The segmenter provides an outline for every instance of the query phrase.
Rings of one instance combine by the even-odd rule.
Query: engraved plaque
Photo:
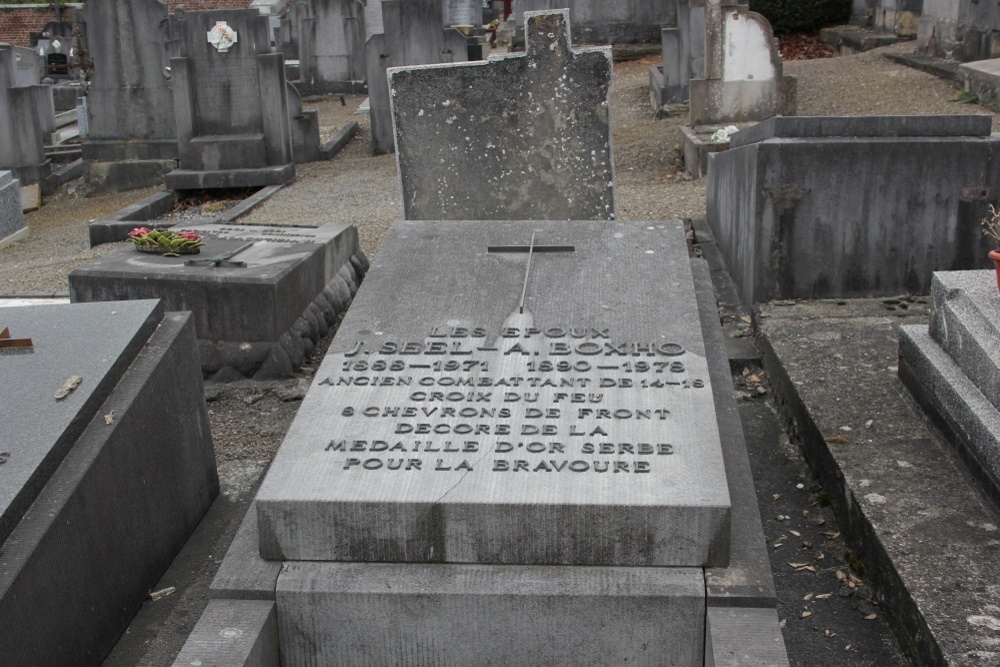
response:
[[[681,223],[549,222],[401,222],[394,225],[315,379],[257,497],[262,556],[275,559],[357,561],[686,566],[725,565],[728,560],[729,499],[690,268]]]

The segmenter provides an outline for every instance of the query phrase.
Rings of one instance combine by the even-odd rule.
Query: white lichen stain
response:
[[[980,615],[968,616],[966,620],[969,624],[977,627],[986,628],[990,630],[1000,632],[1000,618],[992,616]]]
[[[887,501],[886,497],[876,493],[865,494],[864,499],[868,502],[874,504],[885,504]]]

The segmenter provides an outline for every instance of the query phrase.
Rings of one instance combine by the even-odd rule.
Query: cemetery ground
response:
[[[754,334],[747,313],[726,305],[719,311],[735,353],[734,376],[779,598],[778,612],[792,665],[904,665],[868,572],[845,541],[828,502],[839,489],[824,488],[806,465],[795,433],[785,433],[783,406],[775,405],[761,357],[750,344]],[[207,588],[311,380],[332,332],[292,380],[263,382],[245,381],[205,386],[223,493],[157,588],[171,593],[146,604],[106,663],[110,665],[170,665],[207,602]],[[844,442],[877,439],[889,426],[898,427],[907,406],[894,379],[896,323],[927,323],[927,299],[870,300],[859,305],[816,304],[805,314],[795,303],[768,306],[761,321],[775,335],[768,352],[796,379],[814,374],[812,401],[837,403],[817,427]],[[403,215],[394,155],[370,156],[367,117],[352,114],[362,99],[348,96],[309,103],[307,107],[319,109],[322,141],[354,119],[362,130],[334,160],[297,166],[297,180],[241,220],[248,223],[315,226],[335,221],[357,225],[363,251],[372,258],[390,224]],[[686,123],[686,106],[678,105],[656,114],[649,107],[646,72],[652,58],[616,63],[613,118],[618,218],[637,221],[705,217],[705,180],[691,180],[680,168],[680,126]],[[913,50],[906,43],[855,56],[785,63],[785,72],[798,78],[798,115],[868,115],[990,113],[981,107],[955,102],[956,91],[943,81],[889,61],[883,54]],[[89,249],[86,224],[153,193],[155,189],[87,197],[78,181],[64,186],[41,210],[26,215],[30,238],[0,252],[0,295],[65,295],[67,272],[115,249],[118,243]],[[843,413],[860,412],[880,391],[890,398],[859,424],[837,423]],[[692,252],[718,264],[710,237],[691,229]],[[869,324],[849,334],[851,348],[828,349],[838,326],[849,327],[860,320]],[[887,495],[877,478],[858,480],[849,477],[847,484],[869,482],[850,491],[858,495]],[[973,594],[960,586],[942,585],[937,590],[947,614],[946,598]],[[963,655],[965,664],[995,664],[997,655]],[[945,543],[922,543],[915,537],[912,551],[941,551]],[[917,571],[912,576],[935,580],[943,574]],[[964,618],[955,618],[955,632],[967,632]],[[966,589],[981,585],[970,570]],[[716,286],[722,303],[725,279]],[[812,368],[812,355],[827,355]],[[860,373],[857,369],[882,369],[883,373]],[[902,464],[887,460],[887,470]]]

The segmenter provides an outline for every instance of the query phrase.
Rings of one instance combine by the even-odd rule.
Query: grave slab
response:
[[[729,500],[699,318],[680,222],[643,225],[599,222],[397,222],[378,255],[375,283],[359,296],[343,324],[257,496],[262,557],[277,560],[300,560],[684,566],[725,565],[729,558]],[[564,285],[591,285],[588,293],[567,299]],[[527,249],[534,233],[540,249],[529,265]],[[635,307],[647,303],[664,304],[655,310]],[[451,252],[433,252],[446,243]]]
[[[99,663],[106,655],[219,492],[214,455],[197,358],[194,330],[188,313],[165,313],[156,301],[3,308],[2,318],[18,336],[31,335],[32,349],[17,355],[0,354],[0,384],[8,388],[0,438],[5,443],[0,488],[10,490],[34,452],[29,448],[47,434],[50,441],[61,441],[69,429],[57,432],[72,411],[73,440],[34,498],[0,546],[0,653],[9,664],[66,666]],[[77,388],[59,401],[52,394],[72,372],[83,378]],[[17,406],[35,396],[26,413]]]
[[[0,249],[27,236],[20,193],[19,181],[15,180],[10,171],[0,171]]]
[[[138,253],[134,248],[124,248],[71,272],[69,278],[71,299],[75,302],[162,298],[170,310],[192,310],[200,345],[201,357],[205,373],[211,376],[224,371],[220,379],[234,377],[232,373],[263,378],[287,376],[347,306],[368,266],[359,248],[356,229],[348,225],[329,225],[318,228],[298,228],[212,224],[191,226],[206,239],[199,255],[166,257]],[[210,260],[241,249],[231,260],[245,265],[189,266],[188,261]]]
[[[697,568],[629,568],[595,567],[364,564],[352,563],[288,563],[278,579],[279,635],[289,638],[309,636],[309,642],[286,641],[281,644],[282,664],[313,664],[321,662],[344,664],[447,664],[702,665],[705,609],[703,575]],[[455,641],[461,637],[476,638],[472,641]]]
[[[277,624],[274,602],[257,601],[215,601],[210,602],[173,664],[177,667],[190,667],[194,665],[210,665],[214,667],[279,667]]]
[[[611,56],[610,48],[571,49],[568,10],[557,12],[527,12],[527,52],[463,64],[391,68],[389,74],[397,155],[406,219],[451,220],[476,219],[598,220],[614,218],[614,174],[610,128]]]

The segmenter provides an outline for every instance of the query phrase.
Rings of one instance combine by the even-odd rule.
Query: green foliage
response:
[[[776,33],[816,30],[823,26],[849,19],[851,10],[851,0],[750,0],[749,6],[752,11],[763,14],[769,21]]]
[[[973,92],[960,91],[952,101],[961,103],[970,104],[978,103],[979,99],[977,94]]]

